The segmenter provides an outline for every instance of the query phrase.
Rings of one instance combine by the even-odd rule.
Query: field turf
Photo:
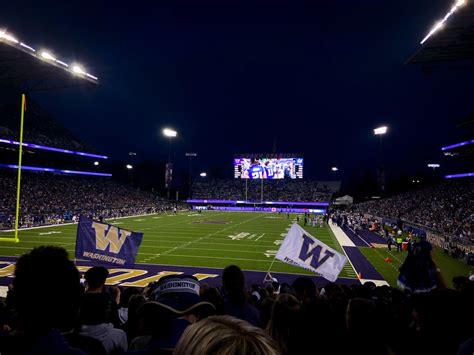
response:
[[[306,270],[280,262],[274,258],[281,242],[297,215],[290,215],[289,220],[286,214],[221,212],[213,211],[203,211],[201,215],[195,212],[181,212],[176,215],[166,214],[124,218],[109,222],[122,228],[143,232],[144,236],[137,259],[138,263],[183,266],[223,268],[231,264],[235,264],[246,270],[268,271],[271,265],[271,271],[288,273],[309,274]],[[70,256],[74,257],[74,251],[77,225],[57,225],[51,227],[19,231],[20,243],[0,242],[0,255],[9,256],[18,256],[35,247],[42,245],[56,245],[66,248]],[[308,232],[331,247],[342,252],[342,249],[327,225],[320,227],[306,227]],[[339,277],[356,278],[356,274],[348,262]],[[2,232],[1,237],[13,236],[13,232]]]

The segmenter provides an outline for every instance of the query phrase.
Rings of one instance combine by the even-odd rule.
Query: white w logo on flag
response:
[[[93,222],[91,227],[95,230],[96,248],[104,251],[110,244],[109,251],[115,254],[119,253],[126,239],[130,236],[132,232],[120,229],[120,237],[119,234],[119,228],[105,224]]]

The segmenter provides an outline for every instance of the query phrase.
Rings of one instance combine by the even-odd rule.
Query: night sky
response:
[[[426,163],[440,160],[440,146],[459,141],[454,125],[469,114],[472,95],[468,85],[474,75],[441,68],[426,76],[417,66],[404,64],[420,47],[419,43],[435,22],[447,12],[453,0],[335,0],[331,1],[246,2],[156,1],[153,5],[142,1],[73,2],[55,1],[12,1],[2,4],[0,24],[28,44],[53,51],[59,59],[76,60],[101,80],[100,86],[94,90],[75,89],[52,93],[35,94],[34,98],[68,128],[112,158],[126,159],[129,151],[137,152],[139,159],[167,160],[167,140],[160,135],[161,127],[172,126],[180,135],[172,144],[172,159],[180,170],[186,168],[185,151],[197,151],[196,170],[206,170],[216,166],[227,168],[229,177],[233,175],[232,154],[242,152],[272,152],[275,138],[277,152],[304,153],[306,177],[320,179],[330,178],[330,166],[337,165],[343,174],[350,174],[377,159],[379,143],[371,131],[377,125],[388,124],[390,131],[383,141],[388,174],[425,169]]]

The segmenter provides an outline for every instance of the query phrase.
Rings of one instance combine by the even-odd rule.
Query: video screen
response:
[[[244,179],[303,179],[303,158],[234,158],[234,177]]]

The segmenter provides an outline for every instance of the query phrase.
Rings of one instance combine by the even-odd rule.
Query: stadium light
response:
[[[337,172],[339,169],[337,167],[333,167],[330,169],[334,172]]]
[[[427,164],[428,167],[431,168],[435,169],[440,167],[440,164],[433,163],[431,164]]]
[[[175,137],[177,136],[177,132],[175,130],[168,128],[164,128],[162,132],[163,132],[163,135],[169,138]]]
[[[133,167],[131,164],[127,164],[126,167],[129,171],[130,170],[134,168]]]
[[[46,51],[42,51],[41,54],[40,54],[43,59],[47,60],[56,61],[56,58],[48,52]]]
[[[97,162],[96,160],[94,163],[94,166],[98,166],[99,164],[98,160]]]
[[[20,43],[19,42],[16,38],[11,35],[7,33],[5,33],[7,32],[3,30],[1,31],[0,32],[0,39],[3,39],[7,41],[12,42],[16,44]]]
[[[438,21],[420,43],[421,44],[423,45],[430,37],[444,27],[444,25],[449,18],[457,11],[459,10],[459,8],[466,4],[467,0],[457,0],[450,10],[444,17],[442,20]]]
[[[45,50],[37,51],[29,45],[23,42],[21,42],[16,38],[10,34],[4,29],[0,29],[0,41],[4,42],[33,56],[48,62],[57,64],[63,67],[69,72],[76,75],[80,75],[91,79],[96,82],[98,81],[98,77],[86,72],[81,66],[77,65],[71,64],[72,68],[70,68],[70,65],[62,61],[57,59],[53,54]]]
[[[383,126],[376,128],[373,130],[375,136],[376,135],[383,135],[387,133],[388,129],[388,127],[386,126]]]
[[[200,175],[200,177],[206,177],[207,175],[207,173],[205,172],[201,172]]]
[[[73,72],[76,74],[81,75],[85,75],[86,73],[83,68],[78,65],[74,65],[72,68]]]

